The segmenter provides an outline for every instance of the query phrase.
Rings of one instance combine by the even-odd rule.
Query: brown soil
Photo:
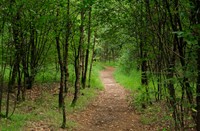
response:
[[[79,124],[78,125],[77,128],[73,129],[75,131],[137,131],[156,130],[152,128],[152,127],[144,125],[140,122],[140,117],[134,111],[130,106],[129,108],[128,96],[130,96],[130,93],[117,83],[116,82],[113,78],[113,74],[114,68],[110,67],[107,67],[106,69],[101,72],[101,76],[100,76],[105,88],[103,91],[101,91],[97,99],[92,103],[84,110],[69,117]]]

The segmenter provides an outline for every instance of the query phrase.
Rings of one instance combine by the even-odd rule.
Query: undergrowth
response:
[[[59,129],[62,122],[62,112],[58,107],[58,96],[59,84],[57,83],[59,79],[59,76],[53,76],[55,75],[52,70],[46,70],[46,71],[39,75],[36,80],[39,84],[34,85],[34,90],[28,91],[27,95],[29,95],[26,101],[17,104],[17,107],[14,114],[11,118],[7,119],[4,118],[0,119],[0,130],[3,131],[13,131],[26,130],[26,128],[30,126],[30,123],[39,122],[37,121],[42,121],[46,123],[50,126],[52,130],[57,130]],[[71,86],[69,90],[69,92],[65,99],[67,116],[67,127],[69,129],[73,128],[76,124],[68,118],[69,115],[76,111],[78,111],[82,110],[95,98],[97,94],[97,90],[102,90],[103,88],[103,84],[102,84],[100,79],[99,78],[99,71],[103,69],[102,65],[98,63],[95,63],[93,68],[91,80],[91,87],[89,88],[84,89],[80,90],[80,94],[79,98],[75,107],[71,107],[71,102],[73,98],[73,91],[74,93],[73,82],[74,78],[73,73],[70,78]],[[46,81],[48,86],[44,86],[39,83],[45,83]],[[72,67],[70,71],[71,73],[73,72]],[[35,98],[36,94],[38,96]],[[50,81],[49,83],[47,82]]]

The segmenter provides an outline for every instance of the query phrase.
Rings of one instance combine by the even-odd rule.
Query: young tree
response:
[[[85,63],[84,74],[82,80],[83,78],[82,83],[84,89],[86,86],[87,75],[88,69],[89,57],[90,51],[89,53],[90,48],[91,34],[91,19],[92,7],[92,3],[90,3],[88,4],[89,8],[88,6],[89,9],[88,14],[88,39],[87,43],[88,41],[87,45],[85,59]]]
[[[72,101],[71,106],[75,106],[77,101],[80,88],[80,82],[81,70],[82,68],[80,67],[84,65],[81,65],[81,60],[83,59],[81,55],[83,50],[84,36],[84,27],[85,13],[84,4],[84,0],[82,0],[80,16],[81,16],[81,21],[79,29],[80,31],[79,41],[78,48],[75,54],[74,67],[75,65],[75,74],[76,78],[75,83],[75,88],[74,97]]]

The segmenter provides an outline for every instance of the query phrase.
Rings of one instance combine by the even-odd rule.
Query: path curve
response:
[[[139,116],[135,114],[133,110],[129,107],[129,104],[127,100],[127,96],[129,96],[129,93],[121,86],[114,80],[113,75],[114,68],[108,66],[105,70],[101,71],[101,75],[100,76],[105,88],[99,95],[97,99],[90,105],[89,105],[87,109],[77,114],[72,118],[78,123],[78,127],[73,131],[139,131],[152,130],[147,128],[149,127],[143,125],[140,121]]]

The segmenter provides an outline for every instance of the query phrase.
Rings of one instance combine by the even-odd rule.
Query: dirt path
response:
[[[133,110],[129,107],[129,105],[127,101],[127,97],[129,93],[122,87],[118,84],[117,84],[113,78],[112,74],[114,70],[113,68],[109,67],[105,69],[105,70],[101,72],[101,79],[104,85],[105,90],[101,92],[97,99],[85,110],[73,116],[74,121],[78,122],[78,127],[73,131],[138,131],[153,130],[149,127],[145,126],[140,123],[139,116],[135,114]]]

